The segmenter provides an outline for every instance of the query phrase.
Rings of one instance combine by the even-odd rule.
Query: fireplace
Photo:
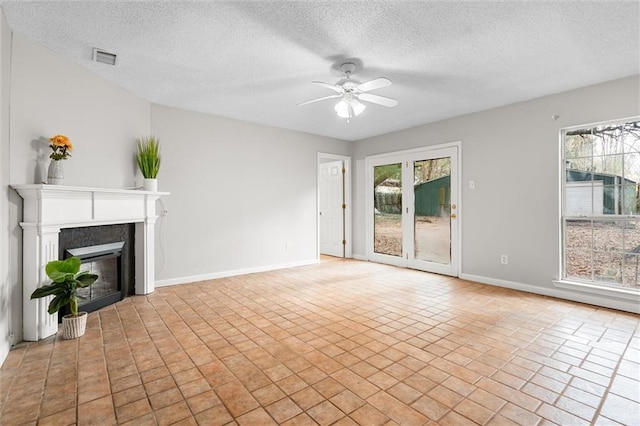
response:
[[[61,229],[59,236],[59,250],[58,257],[62,259],[74,256],[80,258],[82,262],[81,271],[89,271],[98,275],[98,279],[92,286],[79,290],[79,294],[85,298],[79,300],[79,310],[91,312],[119,301],[125,297],[135,294],[135,224],[129,223]],[[67,313],[60,311],[61,316]]]
[[[23,274],[22,278],[23,294],[23,341],[37,341],[55,334],[58,329],[57,315],[48,315],[47,308],[51,297],[31,300],[30,295],[35,289],[50,282],[44,270],[48,261],[65,258],[67,250],[124,241],[121,257],[122,280],[120,287],[125,296],[131,294],[149,294],[155,290],[155,264],[154,260],[156,211],[156,200],[170,193],[150,191],[37,184],[11,185],[23,199],[22,220],[20,224],[23,230]],[[125,238],[110,240],[83,241],[61,248],[67,231],[85,230],[96,227],[110,229],[109,225],[124,225],[130,229],[130,242]],[[100,230],[98,234],[113,234],[109,231]]]

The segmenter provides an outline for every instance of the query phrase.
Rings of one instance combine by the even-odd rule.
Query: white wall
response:
[[[559,277],[559,194],[558,190],[559,156],[559,130],[564,127],[640,115],[640,76],[635,76],[503,107],[467,115],[356,142],[354,146],[354,158],[356,165],[356,201],[354,217],[354,252],[360,256],[366,256],[365,237],[364,158],[369,155],[462,140],[462,196],[461,200],[462,240],[462,275],[489,283],[517,287],[546,294],[560,294],[551,281]],[[509,265],[500,265],[500,254],[509,255]],[[469,190],[468,180],[476,180],[476,190]],[[605,296],[598,296],[588,300],[605,300]],[[559,115],[557,122],[551,119],[551,115]],[[564,297],[573,297],[568,291]]]
[[[7,355],[12,342],[11,329],[11,311],[10,307],[11,283],[9,269],[10,248],[9,240],[10,236],[9,227],[9,207],[7,195],[9,191],[9,100],[10,68],[11,34],[3,13],[0,13],[0,185],[2,189],[2,195],[0,195],[0,365]]]
[[[135,185],[136,166],[134,158],[136,136],[150,133],[150,103],[134,96],[125,90],[79,66],[69,62],[38,44],[15,33],[13,42],[11,94],[11,183],[39,183],[46,178],[46,168],[49,162],[48,157],[51,152],[47,138],[61,132],[69,137],[74,146],[71,158],[63,161],[65,173],[65,185],[104,187],[131,187]]]
[[[2,152],[10,152],[9,184],[39,183],[45,180],[50,151],[46,139],[58,132],[67,135],[74,145],[72,157],[64,161],[65,185],[121,188],[134,186],[136,181],[135,140],[138,136],[150,133],[150,116],[151,104],[134,96],[82,67],[69,62],[41,46],[17,34],[13,34],[10,61],[11,74],[10,91],[9,147]],[[6,189],[2,197],[4,203],[8,203],[9,213],[8,231],[10,235],[9,277],[10,295],[10,330],[13,334],[12,344],[22,340],[22,231],[19,225],[22,215],[22,200],[15,191]]]
[[[316,208],[317,151],[349,155],[350,144],[343,141],[172,108],[153,105],[152,110],[152,128],[162,145],[162,166],[159,175],[159,190],[172,192],[165,201],[168,212],[160,226],[157,257],[160,284],[167,284],[312,262],[317,259]]]

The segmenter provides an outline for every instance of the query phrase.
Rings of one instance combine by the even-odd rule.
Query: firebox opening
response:
[[[79,301],[79,310],[89,312],[91,312],[122,300],[126,294],[123,290],[123,279],[122,252],[125,245],[125,241],[115,242],[116,243],[103,244],[86,247],[67,249],[64,256],[66,258],[73,256],[80,258],[82,262],[81,271],[87,271],[98,275],[98,279],[94,284],[87,288],[78,289]]]

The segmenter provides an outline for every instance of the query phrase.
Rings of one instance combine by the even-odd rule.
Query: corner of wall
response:
[[[4,13],[0,7],[0,185],[3,191],[0,197],[0,366],[7,357],[13,342],[13,334],[11,328],[12,306],[11,301],[10,258],[9,200],[9,108],[11,33],[5,18]]]

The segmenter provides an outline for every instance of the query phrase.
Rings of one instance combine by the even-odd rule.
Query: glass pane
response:
[[[622,275],[621,270],[623,259],[623,253],[617,252],[603,252],[595,251],[593,255],[593,259],[594,277],[595,281],[610,284],[622,284]]]
[[[565,184],[565,215],[569,216],[599,215],[603,215],[603,207],[604,191],[602,182],[591,182],[591,174],[568,171],[568,175],[573,175],[574,180]],[[586,181],[579,181],[583,177],[587,177]]]
[[[414,255],[415,259],[445,264],[451,264],[451,217],[452,209],[450,200],[451,194],[450,188],[451,184],[451,159],[448,157],[414,162]]]
[[[603,126],[594,128],[593,149],[593,156],[599,156],[614,155],[623,153],[624,146],[623,133],[620,128],[615,128],[607,126],[608,127],[605,131]]]
[[[591,182],[593,179],[593,175],[590,171],[592,168],[591,158],[587,159],[583,159],[579,161],[572,161],[567,163],[566,174],[566,182]]]
[[[81,270],[94,274],[98,274],[98,278],[92,286],[77,289],[78,296],[80,296],[79,304],[80,306],[94,301],[100,298],[110,295],[119,291],[118,284],[118,271],[117,258],[113,257],[112,258],[100,259],[95,261],[83,262]]]
[[[593,240],[592,236],[593,230],[591,220],[567,220],[565,223],[565,270],[566,277],[573,278],[578,278],[584,280],[593,280],[592,247]]]
[[[625,220],[620,222],[623,229],[624,240],[623,251],[630,254],[631,253],[640,254],[640,221],[634,220]]]
[[[623,230],[624,236],[623,240],[624,244],[623,248],[624,252],[624,259],[622,275],[622,286],[636,288],[640,287],[639,275],[640,269],[640,221],[630,220],[625,220],[621,222],[621,227]]]
[[[623,176],[626,180],[622,184],[629,184],[634,185],[640,182],[640,149],[638,152],[626,153],[624,157],[624,176]],[[631,149],[629,146],[627,149]]]
[[[605,185],[610,184],[608,185],[619,183],[614,178],[621,176],[623,171],[623,155],[607,155],[603,156],[595,156],[593,159],[593,164],[594,180],[601,180]]]
[[[374,166],[374,252],[377,253],[395,256],[402,256],[402,174],[401,163],[378,166]]]
[[[594,222],[593,220],[591,236],[586,235],[582,238],[589,238],[592,236],[593,246],[593,250],[605,252],[617,252],[621,253],[623,250],[623,224],[619,221],[599,220]]]
[[[592,250],[592,232],[593,232],[590,220],[567,220],[565,226],[565,248],[568,250],[578,251],[590,253]]]
[[[602,210],[604,214],[611,215],[619,214],[620,210],[620,191],[619,186],[611,185],[605,185],[603,189],[603,203]]]
[[[592,275],[591,252],[580,250],[566,250],[566,277],[571,278],[575,278],[592,281]]]
[[[572,131],[568,132],[565,138],[565,159],[587,158],[591,158],[592,154],[593,136],[589,134],[584,134],[584,132],[588,132],[588,130],[580,130],[576,131]]]
[[[640,286],[640,255],[636,254],[626,254],[624,260],[624,264],[622,274],[622,284],[624,287],[639,288]]]
[[[638,214],[640,202],[636,185],[626,185],[621,188],[622,194],[622,209],[621,214],[626,215],[634,215]]]

